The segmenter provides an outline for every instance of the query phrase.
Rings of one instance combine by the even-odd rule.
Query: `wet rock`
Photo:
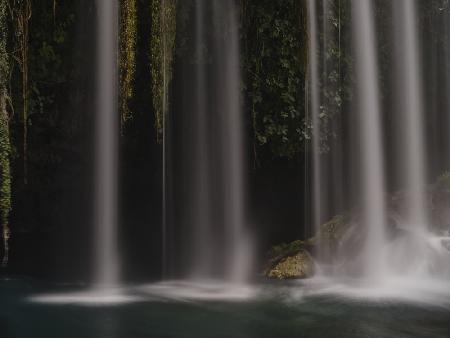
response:
[[[296,241],[286,244],[279,245],[272,248],[264,274],[268,277],[281,279],[302,278],[307,278],[313,275],[315,265],[310,253],[315,254],[314,259],[321,265],[322,269],[332,267],[333,271],[337,269],[347,274],[354,270],[364,268],[363,263],[358,258],[363,250],[368,234],[367,227],[363,226],[360,206],[356,206],[349,213],[335,216],[328,222],[320,226],[315,236],[305,241]],[[441,250],[445,255],[445,259],[448,259],[446,251],[450,251],[450,171],[440,176],[433,184],[426,187],[423,191],[426,211],[429,218],[428,230],[433,237],[440,238],[444,237],[440,242]],[[387,221],[385,225],[388,244],[392,247],[398,246],[397,242],[407,243],[411,235],[407,220],[410,193],[406,191],[398,191],[385,195],[386,203]],[[408,252],[414,252],[413,248]]]
[[[314,261],[306,250],[301,250],[301,251],[292,256],[285,257],[278,262],[270,269],[266,272],[266,276],[270,278],[283,279],[303,279],[312,277],[314,274]]]
[[[316,247],[320,247],[321,259],[326,262],[331,263],[345,241],[347,236],[350,234],[357,235],[358,238],[358,233],[349,231],[353,226],[351,218],[347,215],[337,215],[328,222],[320,226],[319,230],[315,236],[307,241],[307,242]]]

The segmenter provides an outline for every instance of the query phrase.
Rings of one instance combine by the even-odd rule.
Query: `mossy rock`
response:
[[[303,279],[312,277],[314,274],[314,262],[309,254],[306,250],[301,250],[301,251],[292,256],[285,257],[276,264],[273,268],[266,272],[266,276],[270,278],[279,279]]]
[[[311,246],[321,247],[323,252],[328,252],[330,256],[333,256],[341,243],[344,236],[348,230],[350,226],[351,219],[349,215],[343,214],[345,215],[338,215],[334,217],[328,222],[320,226],[320,228],[316,235],[307,241],[305,242]]]
[[[347,215],[338,215],[334,217],[333,217],[330,221],[324,224],[320,227],[319,236],[326,238],[330,238],[335,239],[340,238],[347,229],[350,222],[350,217]]]
[[[269,253],[269,257],[273,258],[271,259],[275,259],[278,257],[291,255],[300,251],[304,248],[306,243],[302,241],[298,240],[290,243],[284,243],[272,247]]]

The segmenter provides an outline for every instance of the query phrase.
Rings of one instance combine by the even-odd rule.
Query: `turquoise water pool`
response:
[[[450,338],[450,308],[445,305],[392,301],[355,300],[335,295],[318,293],[309,295],[303,293],[300,286],[280,287],[274,286],[263,292],[248,292],[240,290],[229,290],[225,293],[213,288],[205,290],[175,286],[130,287],[113,293],[100,296],[93,292],[67,286],[50,286],[24,279],[0,280],[0,338],[188,338],[262,338],[327,337],[358,338],[369,337],[380,338],[427,337]]]

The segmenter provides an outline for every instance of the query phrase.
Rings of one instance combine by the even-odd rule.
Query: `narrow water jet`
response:
[[[446,128],[450,128],[450,95],[447,94],[450,92],[450,49],[448,44],[444,53],[444,70],[445,74],[444,79],[445,97],[444,101],[445,109],[447,116],[447,121]],[[446,7],[445,10],[448,11],[444,14],[443,25],[445,40],[450,42],[450,17],[449,8]],[[445,165],[446,170],[450,170],[450,148],[447,146],[445,157]],[[450,133],[446,133],[445,138],[445,143],[448,144],[450,143]],[[447,3],[447,6],[450,6],[450,3]]]
[[[96,118],[95,173],[95,231],[94,242],[95,246],[94,281],[97,286],[115,286],[119,281],[118,254],[118,141],[119,128],[118,101],[118,67],[117,63],[118,47],[118,2],[109,0],[97,0],[97,70]]]
[[[193,231],[194,235],[194,243],[190,274],[192,278],[197,279],[208,278],[212,267],[212,235],[213,229],[211,228],[213,224],[210,211],[211,207],[210,203],[211,199],[210,174],[211,174],[209,142],[208,137],[208,115],[206,89],[207,91],[206,64],[206,57],[205,53],[206,37],[205,25],[206,15],[206,8],[207,2],[204,0],[196,0],[195,5],[195,56],[196,60],[195,69],[195,99],[194,108],[195,110],[193,118],[194,128],[191,136],[193,139],[193,161],[191,165],[193,180],[193,186],[190,192],[192,200],[191,210]]]
[[[362,254],[362,267],[364,277],[370,282],[379,282],[385,275],[386,264],[384,250],[386,242],[385,226],[386,220],[386,213],[384,199],[384,191],[385,187],[383,149],[382,142],[381,115],[379,99],[378,73],[373,4],[372,0],[352,0],[352,26],[354,37],[355,63],[356,78],[357,114],[359,125],[360,187],[360,196],[362,211],[362,219],[363,225],[367,230],[367,237],[365,247]]]
[[[320,88],[318,56],[318,27],[316,9],[316,1],[312,0],[308,0],[308,7],[309,49],[309,78],[311,118],[313,132],[312,139],[312,199],[314,229],[318,231],[323,220],[322,199],[322,185],[321,176],[322,166],[320,152]]]
[[[163,56],[162,68],[163,84],[162,107],[162,188],[161,192],[162,204],[162,218],[161,241],[161,276],[163,280],[167,276],[168,264],[167,254],[168,244],[167,203],[167,159],[167,115],[168,99],[169,95],[167,87],[167,65],[166,61],[167,55],[166,56],[167,48],[167,39],[166,34],[162,34]],[[165,0],[161,0],[161,25],[164,29],[166,26],[166,18],[164,14],[165,12],[166,2]]]

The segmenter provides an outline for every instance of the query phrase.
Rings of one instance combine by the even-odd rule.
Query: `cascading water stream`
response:
[[[102,286],[114,286],[119,282],[118,259],[118,239],[117,230],[118,222],[117,217],[118,199],[118,136],[119,128],[118,121],[118,73],[117,59],[118,47],[118,5],[116,1],[106,0],[97,0],[97,18],[98,22],[97,33],[97,69],[96,128],[95,209],[95,284]]]
[[[383,171],[384,167],[379,96],[377,58],[373,4],[372,0],[352,0],[352,10],[355,58],[356,68],[356,94],[358,102],[357,107],[359,126],[360,188],[360,194],[362,210],[362,221],[367,230],[367,238],[362,258],[363,274],[369,282],[378,282],[385,276],[386,262],[383,249],[386,243],[386,236],[385,232],[386,216],[384,197],[385,180]]]
[[[320,112],[320,95],[319,91],[320,87],[318,57],[318,28],[316,10],[316,0],[308,0],[308,5],[309,43],[309,78],[311,117],[313,131],[312,142],[312,181],[312,195],[313,219],[315,231],[318,231],[323,220],[322,217],[322,187],[321,174],[322,166],[320,152],[320,120],[319,116]]]
[[[188,232],[190,240],[185,243],[187,277],[195,282],[215,279],[223,280],[231,284],[241,284],[246,282],[250,273],[252,248],[246,228],[245,219],[244,142],[243,117],[241,106],[241,85],[238,11],[234,0],[195,0],[193,8],[193,17],[195,21],[193,32],[193,62],[188,64],[193,80],[189,78],[189,87],[185,90],[192,92],[189,102],[192,106],[186,108],[183,119],[183,153],[190,155],[185,157],[185,165],[187,169],[183,172],[186,188],[186,198],[183,204],[185,219],[183,223]]]
[[[210,212],[211,208],[210,165],[208,133],[208,119],[206,87],[206,55],[204,54],[206,41],[205,28],[205,7],[207,3],[205,0],[197,0],[195,7],[195,55],[196,59],[195,70],[195,95],[194,130],[192,135],[194,144],[193,149],[194,159],[192,173],[194,177],[193,181],[194,185],[191,191],[193,203],[191,207],[193,232],[194,232],[194,243],[192,260],[191,265],[191,277],[197,279],[208,278],[211,271],[212,263],[211,259],[212,255],[212,221]]]
[[[323,23],[323,35],[318,30],[317,2],[309,0],[310,59],[309,74],[313,131],[313,201],[315,225],[318,232],[319,248],[318,262],[322,272],[331,272],[331,276],[341,277],[358,276],[371,288],[381,287],[390,294],[398,292],[398,285],[406,282],[405,276],[415,281],[412,287],[428,288],[448,274],[447,262],[449,254],[445,247],[449,239],[438,233],[432,233],[428,214],[430,203],[426,186],[427,169],[423,89],[421,72],[422,64],[419,55],[419,35],[415,1],[401,0],[392,3],[394,57],[393,72],[395,76],[394,117],[398,121],[391,137],[396,153],[393,168],[398,171],[403,191],[386,194],[386,173],[385,160],[387,156],[383,142],[383,138],[390,128],[385,130],[380,99],[378,59],[379,52],[373,0],[353,0],[351,4],[352,12],[353,56],[355,79],[354,89],[355,133],[351,135],[353,145],[347,151],[354,153],[355,163],[351,166],[356,174],[356,207],[351,213],[351,220],[342,238],[331,244],[327,238],[321,243],[323,236],[321,222],[325,212],[324,202],[335,189],[333,184],[326,184],[323,178],[323,166],[328,165],[321,155],[321,108],[328,109],[326,100],[320,91],[333,92],[333,84],[327,82],[326,77],[331,64],[324,64],[325,79],[319,80],[320,67],[318,53],[320,38],[330,39],[326,22]],[[333,163],[343,155],[343,150],[331,144],[329,157]],[[329,2],[322,2],[324,21],[331,13]],[[332,41],[324,41],[324,56]],[[341,199],[350,193],[340,190]],[[332,173],[332,180],[343,179]],[[330,250],[336,254],[332,256],[325,250]]]
[[[213,17],[216,23],[224,16],[223,20],[226,31],[225,38],[220,38],[220,30],[216,31],[217,53],[218,81],[222,82],[222,86],[219,85],[219,94],[223,96],[217,109],[221,128],[222,164],[222,189],[224,194],[223,203],[223,212],[228,244],[226,250],[228,258],[226,262],[226,278],[235,283],[244,283],[248,277],[251,268],[252,254],[252,246],[245,227],[245,217],[244,213],[245,205],[244,159],[244,140],[243,117],[241,103],[241,89],[240,56],[238,22],[236,5],[233,0],[213,0]]]
[[[444,64],[445,70],[445,86],[446,92],[445,99],[445,104],[447,116],[450,116],[450,95],[447,94],[450,92],[450,49],[447,45],[447,49],[445,53],[445,59]],[[447,12],[446,17],[444,17],[444,29],[445,39],[450,42],[450,24],[449,15],[450,17],[449,11],[450,3],[448,3],[446,8]],[[448,168],[446,168],[450,170],[450,149],[447,149],[446,159],[445,164]],[[450,133],[448,133],[446,139],[446,143],[449,144],[450,142]],[[448,123],[447,128],[450,128],[450,118],[447,119]]]
[[[419,57],[418,35],[415,0],[400,0],[393,2],[394,24],[394,40],[396,48],[396,60],[395,64],[397,85],[396,91],[397,113],[400,120],[401,130],[397,130],[395,134],[402,135],[395,138],[400,143],[397,167],[404,178],[403,186],[406,186],[405,217],[404,222],[400,226],[411,234],[403,243],[396,243],[395,253],[392,257],[395,265],[391,269],[397,272],[425,269],[426,261],[426,246],[427,228],[429,224],[427,217],[425,194],[426,170],[424,126],[421,72],[421,67]]]
[[[407,225],[410,230],[416,232],[420,235],[424,235],[428,223],[426,215],[424,192],[426,176],[425,169],[424,133],[423,128],[423,104],[420,72],[421,68],[419,58],[418,37],[415,1],[409,0],[398,0],[393,3],[395,19],[394,18],[396,54],[397,61],[396,66],[397,71],[396,78],[398,82],[397,95],[399,102],[399,114],[404,125],[404,148],[399,157],[399,167],[405,177],[407,190],[410,196],[407,202]]]

